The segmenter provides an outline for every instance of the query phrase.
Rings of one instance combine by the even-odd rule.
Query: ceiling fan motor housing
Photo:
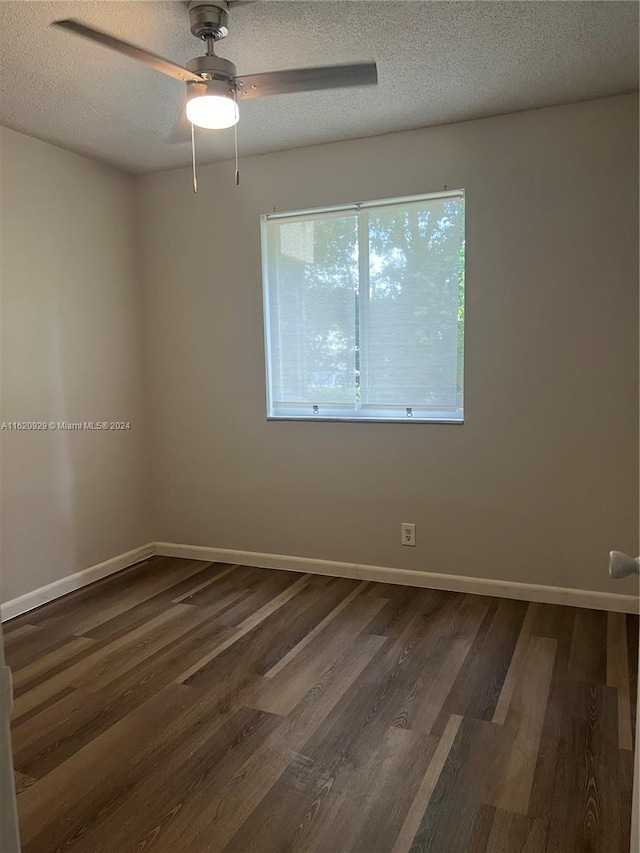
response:
[[[213,55],[205,55],[196,57],[187,61],[186,68],[194,73],[199,75],[208,81],[221,81],[231,84],[234,78],[237,74],[237,70],[235,64],[221,57]]]
[[[205,3],[200,0],[191,0],[189,7],[190,28],[193,35],[203,40],[212,38],[217,41],[226,37],[229,31],[228,26],[229,22],[228,7],[226,0],[209,0]]]
[[[188,69],[204,78],[202,83],[198,82],[187,82],[187,100],[204,95],[217,95],[227,97],[235,95],[235,87],[233,80],[236,75],[236,66],[231,62],[223,58],[211,55],[194,57],[185,64]]]
[[[231,83],[220,80],[208,80],[201,83],[191,82],[187,83],[187,101],[204,96],[216,96],[234,99],[235,95],[235,90]]]

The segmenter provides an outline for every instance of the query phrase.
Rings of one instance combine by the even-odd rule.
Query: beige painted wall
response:
[[[2,562],[2,600],[7,600],[148,542],[152,535],[146,504],[147,465],[141,386],[140,305],[133,237],[133,180],[124,174],[13,131],[0,128],[0,208],[1,374],[0,421],[131,421],[130,432],[0,432],[2,504],[1,530]]]
[[[146,374],[149,385],[156,531],[160,540],[616,592],[634,592],[635,583],[608,581],[607,556],[611,547],[635,553],[638,539],[638,209],[638,97],[623,97],[249,158],[242,162],[241,186],[236,190],[229,162],[201,168],[199,195],[192,194],[188,169],[139,178],[147,332]],[[466,424],[462,425],[266,422],[259,228],[259,214],[438,190],[447,185],[467,192]],[[399,545],[401,521],[417,523],[417,548]]]

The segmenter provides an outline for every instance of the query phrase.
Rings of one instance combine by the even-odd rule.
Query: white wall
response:
[[[638,211],[637,96],[624,97],[245,159],[239,190],[228,162],[200,169],[200,195],[191,193],[188,169],[135,179],[11,131],[0,130],[0,262],[2,345],[0,420],[130,420],[128,432],[0,433],[2,452],[2,600],[7,600],[155,539],[159,540],[615,592],[635,592],[634,581],[612,583],[605,577],[608,549],[636,552],[638,537],[638,365]],[[260,267],[259,213],[442,189],[446,185],[467,191],[466,421],[464,426],[266,422]],[[399,546],[399,522],[417,523],[418,548]],[[147,437],[151,441],[152,479],[147,482]]]
[[[2,600],[7,600],[148,542],[152,536],[146,500],[147,464],[141,378],[140,303],[134,247],[132,179],[122,173],[4,128],[0,130],[1,421],[131,421],[130,432],[0,432],[2,501]]]
[[[200,194],[192,195],[188,170],[144,176],[138,183],[147,330],[146,375],[149,386],[156,534],[160,540],[615,592],[634,592],[634,581],[612,583],[607,577],[607,554],[611,547],[635,553],[638,539],[638,209],[638,97],[620,97],[429,129],[248,158],[242,162],[241,187],[235,189],[231,164],[215,164],[199,170]],[[438,190],[445,185],[467,192],[466,422],[464,426],[266,422],[260,264],[259,214]],[[398,544],[401,521],[416,522],[418,548]]]

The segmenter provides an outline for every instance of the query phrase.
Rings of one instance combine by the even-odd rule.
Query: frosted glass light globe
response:
[[[232,98],[219,95],[202,95],[188,99],[186,106],[186,114],[188,121],[199,127],[207,129],[222,129],[234,126],[239,121],[239,111],[237,103]]]

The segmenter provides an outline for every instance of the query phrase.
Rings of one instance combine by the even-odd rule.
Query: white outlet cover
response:
[[[415,547],[416,543],[416,527],[415,523],[401,523],[401,544],[405,546],[411,546]]]

